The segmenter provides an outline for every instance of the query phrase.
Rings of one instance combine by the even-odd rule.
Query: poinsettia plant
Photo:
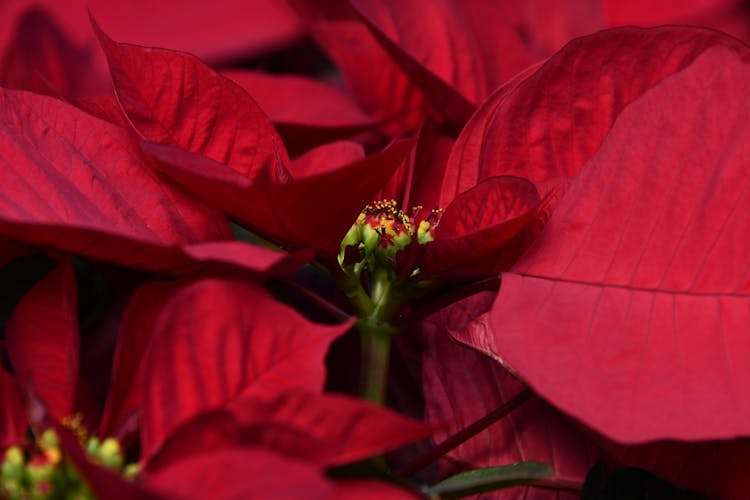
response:
[[[259,28],[256,38],[218,29],[196,39],[165,30],[157,44],[117,23],[105,4],[90,5],[90,26],[47,7],[8,11],[18,27],[13,39],[0,39],[0,274],[3,278],[0,389],[0,495],[4,498],[426,498],[610,498],[640,488],[644,496],[746,498],[750,493],[744,465],[750,457],[747,350],[747,164],[749,157],[744,89],[750,76],[750,48],[739,39],[704,27],[607,28],[610,24],[685,22],[704,16],[707,24],[746,37],[734,2],[695,2],[679,11],[622,9],[610,2],[590,2],[585,12],[570,2],[533,2],[523,9],[512,2],[297,0],[287,3],[257,2],[247,11]],[[225,63],[244,54],[245,67],[228,68]],[[289,48],[303,28],[312,36]],[[236,9],[221,21],[236,26]]]

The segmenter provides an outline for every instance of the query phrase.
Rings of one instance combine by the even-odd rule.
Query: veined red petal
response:
[[[291,390],[263,396],[242,395],[232,400],[221,409],[202,414],[183,425],[170,435],[161,451],[149,462],[148,469],[153,472],[189,453],[204,449],[230,448],[234,446],[260,446],[292,458],[323,466],[339,465],[368,458],[429,436],[433,430],[431,426],[352,397],[298,390]]]
[[[321,390],[325,375],[323,359],[331,341],[346,331],[352,325],[324,326],[309,322],[288,307],[277,302],[263,290],[249,283],[230,280],[203,280],[182,287],[164,306],[154,327],[146,361],[145,379],[149,381],[143,392],[142,455],[146,461],[160,447],[166,437],[180,425],[201,412],[222,407],[241,393],[261,396],[291,389]]]
[[[125,131],[59,101],[25,92],[0,89],[0,184],[5,187],[0,199],[0,232],[7,239],[56,248],[94,258],[154,271],[166,272],[196,264],[182,253],[181,245],[230,238],[231,234],[225,219],[220,214],[191,198],[178,189],[168,185],[146,166],[144,158]]]
[[[535,186],[527,180],[510,176],[501,176],[487,179],[471,189],[457,196],[446,209],[435,232],[435,240],[425,245],[424,264],[424,271],[428,273],[442,272],[449,269],[453,272],[460,271],[463,264],[488,255],[501,253],[504,245],[518,235],[536,214],[541,202]]]
[[[506,360],[539,394],[608,437],[628,443],[671,438],[689,440],[727,438],[750,435],[750,400],[740,388],[750,377],[750,368],[743,360],[750,355],[750,343],[745,331],[750,320],[747,253],[750,249],[744,214],[749,210],[747,162],[750,146],[744,138],[749,132],[746,117],[749,110],[742,96],[750,71],[746,50],[716,46],[696,58],[688,66],[652,88],[623,111],[604,142],[571,185],[541,235],[512,271],[502,276],[502,285],[492,312],[493,333],[471,341]]]
[[[473,423],[509,401],[525,388],[518,380],[493,359],[462,344],[468,339],[480,338],[489,328],[489,312],[494,294],[486,292],[452,305],[429,317],[424,324],[426,350],[423,356],[423,377],[428,421],[448,423],[447,427],[436,432],[435,440],[439,442]],[[580,488],[590,468],[602,455],[590,438],[563,415],[535,396],[495,424],[449,453],[450,461],[441,462],[443,474],[451,474],[455,462],[473,467],[485,467],[527,460],[543,461],[551,465],[555,475],[551,483],[559,485],[542,488],[525,486],[494,493],[492,498],[505,499],[530,497],[542,499],[578,498]]]
[[[253,179],[263,172],[270,172],[286,166],[288,160],[286,151],[271,122],[245,90],[231,80],[212,70],[193,55],[164,49],[148,48],[113,41],[95,25],[101,45],[108,59],[117,97],[124,112],[135,130],[143,139],[164,145],[177,146],[191,152],[198,153],[231,167],[245,177]]]
[[[399,141],[382,152],[334,170],[324,170],[318,175],[308,175],[298,180],[291,179],[286,183],[252,182],[223,165],[208,158],[179,149],[150,143],[143,143],[144,150],[159,161],[158,169],[180,185],[226,212],[241,223],[265,237],[299,246],[307,246],[333,254],[337,253],[342,238],[360,212],[392,174],[412,146],[412,141]],[[301,170],[315,170],[309,165]]]
[[[461,134],[451,155],[447,171],[456,173],[455,178],[446,180],[443,187],[444,196],[449,198],[477,184],[478,180],[497,175],[516,175],[538,183],[561,176],[575,176],[590,157],[597,150],[622,111],[632,102],[663,80],[686,69],[701,55],[716,48],[724,48],[747,58],[747,48],[738,41],[712,31],[681,27],[663,27],[653,29],[621,28],[589,35],[572,41],[536,70],[530,69],[523,75],[499,89],[481,105]]]

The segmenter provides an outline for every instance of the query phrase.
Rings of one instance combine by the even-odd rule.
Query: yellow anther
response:
[[[61,421],[62,425],[68,429],[74,434],[81,445],[84,446],[88,439],[88,432],[83,423],[83,415],[80,411],[74,414],[64,417]]]

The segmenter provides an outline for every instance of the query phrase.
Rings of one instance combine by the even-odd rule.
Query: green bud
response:
[[[3,480],[3,482],[8,481],[11,483],[19,482],[23,480],[25,467],[24,460],[24,454],[20,447],[14,446],[7,449],[5,453],[5,459],[0,468],[0,476]]]
[[[111,437],[104,440],[98,450],[96,457],[100,462],[102,464],[110,469],[117,470],[121,469],[124,463],[124,460],[119,442]]]
[[[24,465],[24,456],[23,452],[19,446],[11,446],[6,450],[5,455],[5,463],[13,465]]]
[[[123,477],[128,480],[135,480],[140,472],[140,465],[137,463],[131,463],[126,465],[123,471]]]
[[[98,451],[101,444],[99,439],[95,436],[91,436],[88,440],[86,444],[86,451],[90,456],[95,457],[98,455]]]
[[[42,434],[38,440],[38,445],[40,449],[45,450],[55,450],[59,449],[59,439],[55,430],[53,429],[46,429]]]

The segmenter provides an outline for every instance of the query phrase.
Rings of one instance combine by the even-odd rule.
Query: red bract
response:
[[[158,169],[186,188],[212,203],[267,238],[284,243],[309,246],[335,254],[341,238],[358,213],[391,174],[408,150],[409,143],[398,143],[380,154],[334,169],[329,168],[340,161],[328,148],[316,154],[317,169],[310,169],[305,159],[301,161],[302,170],[287,159],[286,152],[270,121],[245,91],[235,83],[204,66],[195,58],[186,54],[114,43],[102,34],[101,40],[110,62],[118,98],[135,130],[151,143],[144,143],[144,149],[159,160]],[[184,78],[183,71],[190,75],[189,81]]]
[[[69,259],[63,259],[56,269],[34,286],[22,299],[15,309],[6,329],[8,354],[14,369],[14,375],[23,388],[29,386],[45,402],[53,418],[60,419],[73,414],[79,380],[78,371],[79,335],[77,321],[77,289],[73,267]]]
[[[425,115],[429,113],[429,103],[399,69],[386,52],[379,44],[346,0],[332,0],[321,2],[305,0],[293,0],[289,3],[296,9],[316,40],[327,52],[337,65],[365,110],[371,115],[382,121],[389,121],[384,130],[391,135],[395,136],[418,127]]]
[[[25,436],[28,426],[26,414],[18,386],[12,375],[3,368],[0,371],[0,401],[2,410],[0,413],[0,451],[4,451],[6,447],[14,445],[20,442]]]
[[[119,103],[136,132],[144,139],[161,144],[178,146],[188,151],[195,152],[227,165],[251,180],[263,173],[268,176],[274,175],[278,166],[286,163],[286,152],[270,121],[248,94],[238,85],[207,67],[196,56],[165,50],[147,50],[142,47],[114,42],[94,25],[108,61]]]
[[[142,453],[146,460],[156,451],[168,434],[179,425],[202,411],[220,407],[239,395],[261,397],[291,389],[321,390],[325,374],[323,358],[330,342],[348,329],[350,324],[330,327],[310,323],[287,307],[276,302],[261,289],[247,283],[209,280],[196,283],[179,290],[161,310],[148,351],[144,375],[149,384],[144,387]]]
[[[235,71],[223,71],[223,74],[242,86],[253,98],[274,123],[291,154],[303,151],[322,144],[349,137],[355,134],[374,129],[377,123],[375,119],[366,114],[351,97],[332,85],[296,75],[276,75],[253,71]]]
[[[493,295],[485,293],[457,303],[426,319],[423,329],[426,339],[423,361],[423,373],[427,417],[432,422],[449,422],[448,428],[435,434],[439,442],[506,403],[524,389],[523,385],[502,367],[485,355],[460,344],[465,338],[476,338],[488,329],[488,317]],[[491,498],[505,499],[518,498],[578,498],[580,489],[590,467],[603,455],[585,434],[566,418],[538,398],[525,403],[501,421],[452,451],[441,465],[444,472],[471,467],[486,467],[528,460],[544,461],[551,465],[555,475],[542,488],[532,487],[516,488],[493,494]]]
[[[574,40],[538,68],[500,88],[483,104],[463,131],[457,142],[447,168],[453,174],[452,183],[445,183],[443,190],[454,194],[476,184],[477,180],[496,175],[518,175],[539,184],[558,178],[573,178],[589,158],[598,148],[622,110],[645,92],[666,78],[686,68],[702,54],[717,46],[744,53],[746,49],[741,43],[717,33],[689,28],[670,27],[647,30],[625,28],[603,32]]]
[[[536,0],[520,6],[513,2],[464,2],[448,0],[433,2],[414,0],[403,2],[375,2],[368,0],[334,0],[323,2],[295,0],[293,4],[317,41],[332,57],[367,110],[374,115],[397,119],[390,130],[414,129],[422,116],[439,117],[456,126],[462,125],[474,108],[499,86],[530,65],[548,57],[573,38],[613,26],[635,24],[650,26],[672,23],[709,26],[726,30],[744,40],[748,39],[750,21],[740,2],[729,0],[701,0],[686,2],[661,2],[656,6],[639,2]],[[378,78],[370,78],[374,66],[381,73]]]
[[[39,93],[72,99],[90,95],[104,94],[110,89],[94,46],[79,46],[63,32],[47,11],[39,9],[32,9],[25,12],[17,21],[13,38],[0,54],[0,84],[5,87],[29,90]]]
[[[209,5],[198,0],[183,2],[164,1],[157,4],[141,1],[118,4],[105,0],[83,1],[79,0],[41,1],[20,0],[3,3],[0,7],[0,53],[14,32],[14,25],[31,8],[42,9],[63,27],[63,31],[71,35],[76,45],[95,44],[87,14],[88,8],[114,35],[145,44],[171,47],[192,52],[213,63],[225,63],[237,58],[241,59],[281,47],[293,41],[300,34],[298,23],[294,15],[284,3],[271,0],[255,0],[249,1],[225,0]]]
[[[275,301],[262,290],[251,284],[226,280],[204,280],[180,287],[161,308],[146,354],[142,406],[142,461],[148,465],[145,482],[162,486],[174,472],[211,458],[224,457],[229,468],[241,457],[262,456],[270,451],[311,463],[308,469],[316,474],[320,467],[362,459],[423,437],[432,431],[429,427],[360,401],[341,396],[320,395],[325,374],[323,359],[331,341],[349,329],[350,325],[326,326],[313,324]],[[229,480],[234,486],[264,488],[264,479],[247,477],[242,480]],[[280,475],[293,473],[298,465],[279,458]],[[233,474],[217,469],[215,473],[228,480]],[[212,484],[209,477],[195,478],[201,484]]]
[[[745,109],[726,96],[739,95],[750,70],[740,55],[718,47],[644,95],[623,112],[600,149],[585,166],[561,202],[534,247],[504,280],[492,317],[499,351],[537,390],[606,435],[629,443],[658,438],[707,439],[747,435],[750,404],[737,388],[750,374],[741,360],[750,348],[745,339],[746,266],[743,249],[748,247],[743,226],[746,145],[742,141]],[[693,96],[690,107],[682,105],[684,96]]]
[[[162,450],[148,463],[148,474],[158,473],[163,467],[187,454],[207,449],[228,449],[240,446],[251,446],[267,448],[291,458],[323,466],[340,465],[367,458],[428,436],[432,431],[431,426],[409,419],[391,411],[348,396],[323,394],[308,390],[285,390],[282,386],[278,393],[261,397],[256,395],[242,396],[233,399],[220,409],[205,411],[179,428],[169,436]]]
[[[0,233],[7,238],[152,271],[176,274],[190,272],[206,266],[242,267],[254,272],[265,272],[274,268],[280,269],[291,263],[286,255],[236,242],[199,243],[208,240],[223,240],[232,236],[227,224],[220,214],[164,183],[147,166],[148,161],[134,145],[126,132],[56,100],[20,91],[0,90],[0,123],[4,129],[0,135],[0,159],[8,166],[0,171],[0,182],[12,196],[0,199]],[[6,247],[10,254],[1,260],[18,255],[17,247]]]
[[[138,432],[143,385],[143,377],[145,354],[150,341],[154,325],[161,310],[180,284],[171,282],[147,282],[139,287],[132,295],[120,323],[117,339],[117,344],[113,362],[112,375],[107,403],[103,413],[100,431],[103,436],[116,436],[119,440],[134,435]]]
[[[452,451],[442,466],[447,470],[493,465],[521,460],[536,459],[551,463],[556,477],[544,483],[543,488],[531,487],[537,498],[558,498],[567,494],[576,498],[590,466],[598,459],[612,466],[644,468],[677,485],[718,498],[744,498],[750,490],[746,480],[738,471],[742,469],[750,451],[747,441],[683,443],[675,442],[658,442],[635,446],[615,444],[579,426],[539,399],[532,399],[499,422]],[[424,330],[429,339],[423,359],[427,414],[431,420],[451,422],[445,432],[435,433],[438,441],[458,431],[511,400],[524,386],[490,357],[461,345],[491,334],[489,313],[493,298],[491,294],[484,294],[459,302],[427,319]],[[526,487],[494,493],[491,498],[524,498]]]
[[[491,175],[512,174],[530,178],[542,187],[560,178],[555,193],[566,193],[538,242],[504,278],[491,314],[491,329],[478,329],[460,340],[504,362],[547,399],[601,432],[629,443],[674,436],[690,440],[747,435],[747,404],[732,386],[747,378],[740,359],[748,350],[743,338],[743,235],[739,215],[742,211],[743,110],[734,108],[748,57],[746,47],[714,33],[680,28],[651,30],[619,29],[576,40],[536,71],[501,88],[475,115],[455,145],[447,171],[457,174],[443,188],[456,193]],[[681,484],[714,494],[724,487],[699,475],[676,472],[687,459],[678,448],[664,451],[675,458],[659,463],[630,459],[627,464],[650,468]],[[695,467],[716,470],[731,466],[743,452],[740,441],[731,450],[695,463]],[[735,481],[733,495],[745,497],[742,483]],[[490,456],[490,450],[479,445],[476,457]],[[695,96],[684,107],[685,96]]]

